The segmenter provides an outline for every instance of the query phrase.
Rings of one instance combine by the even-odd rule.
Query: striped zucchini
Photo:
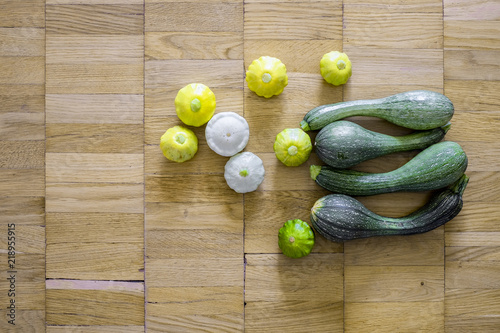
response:
[[[315,141],[315,150],[319,158],[325,163],[335,168],[347,168],[355,165],[367,160],[392,153],[417,149],[423,149],[442,140],[452,124],[449,123],[444,126],[435,129],[424,131],[417,131],[408,135],[400,136],[396,137],[375,132],[366,129],[355,123],[348,121],[336,121],[322,128],[317,135]]]
[[[400,126],[416,130],[426,130],[436,128],[444,125],[449,122],[453,115],[454,109],[452,102],[444,95],[436,92],[424,90],[416,90],[414,91],[404,92],[383,98],[340,102],[338,103],[319,106],[309,111],[304,117],[300,124],[301,128],[305,131],[314,130],[318,130],[335,121],[352,116],[368,116],[381,118]]]
[[[422,207],[409,215],[398,218],[385,217],[368,210],[361,202],[349,196],[340,194],[330,194],[318,200],[311,210],[311,222],[315,230],[328,240],[339,242],[355,239],[388,235],[407,235],[423,233],[436,228],[451,220],[459,214],[463,205],[462,196],[469,179],[465,174],[453,185],[438,192]]]
[[[404,165],[392,171],[384,173],[370,173],[344,169],[337,169],[327,166],[311,165],[310,170],[311,178],[315,180],[317,184],[330,191],[350,195],[371,195],[402,191],[420,191],[433,190],[445,187],[453,183],[460,178],[467,168],[468,158],[459,144],[451,141],[444,141],[435,144],[425,149]]]

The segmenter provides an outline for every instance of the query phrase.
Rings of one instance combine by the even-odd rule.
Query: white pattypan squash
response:
[[[265,171],[262,160],[256,155],[250,152],[245,152],[232,156],[225,165],[225,171],[224,176],[229,187],[238,193],[245,193],[255,191],[264,179]]]
[[[213,116],[207,124],[205,131],[205,134],[208,146],[219,155],[228,157],[236,154],[245,148],[249,139],[249,127],[247,121],[241,116],[233,112],[220,112]]]

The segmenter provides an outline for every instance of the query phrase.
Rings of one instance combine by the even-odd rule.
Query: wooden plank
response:
[[[107,63],[112,62],[116,63],[131,64],[137,63],[143,61],[143,52],[144,44],[142,35],[115,35],[95,36],[91,35],[79,36],[72,35],[68,36],[49,35],[47,39],[47,63],[53,64],[64,63],[82,64],[83,63]]]
[[[495,81],[459,80],[446,80],[445,90],[446,96],[448,96],[453,103],[456,111],[491,111],[495,113],[500,109],[500,104],[495,94],[500,88],[500,81]],[[453,117],[459,116],[459,112]],[[481,96],[481,98],[477,98],[477,96]],[[467,135],[467,133],[463,133],[463,135]]]
[[[28,56],[30,57],[45,56],[45,30],[41,28],[29,27],[3,28],[0,27],[0,56],[21,56],[25,57]]]
[[[84,279],[107,280],[143,280],[144,276],[142,271],[144,267],[143,258],[143,242],[138,241],[129,243],[95,242],[84,243],[76,241],[74,242],[65,242],[61,243],[47,244],[47,260],[46,267],[47,273],[47,278],[60,279]],[[73,324],[69,322],[65,324]]]
[[[343,332],[343,273],[342,256],[338,254],[312,254],[300,260],[288,258],[281,254],[246,254],[247,264],[245,282],[245,331],[254,332],[270,332],[274,331],[301,332],[305,330],[339,332]]]
[[[43,251],[27,253],[16,253],[14,269],[5,270],[5,277],[0,283],[0,289],[3,293],[2,299],[6,306],[2,309],[4,314],[10,311],[5,311],[11,300],[15,300],[16,314],[18,310],[44,310],[44,298],[45,270],[44,255]],[[7,267],[8,260],[7,253],[2,253],[1,258]],[[23,320],[14,318],[17,324],[22,325]],[[21,252],[23,247],[17,246],[16,248]],[[18,237],[15,239],[22,239]]]
[[[143,214],[137,214],[119,213],[113,214],[106,213],[47,213],[46,217],[47,223],[46,229],[47,237],[47,244],[58,244],[75,242],[88,243],[96,242],[105,243],[142,243],[143,239],[141,234],[143,227]]]
[[[368,5],[364,4],[345,4],[343,14],[345,18],[343,22],[344,25],[343,36],[345,43],[351,47],[356,46],[386,48],[421,49],[440,49],[443,47],[442,28],[442,12],[438,11],[432,13],[414,8],[406,10],[402,10],[396,6],[387,8],[386,4],[374,5]],[[419,0],[415,7],[421,2]],[[370,22],[369,26],[365,22]],[[422,6],[427,7],[426,3]]]
[[[18,225],[24,224],[29,225],[45,225],[45,197],[31,197],[27,196],[21,197],[8,197],[3,197],[0,201],[0,213],[5,219],[7,223],[14,223]]]
[[[50,183],[83,183],[87,182],[98,183],[143,183],[143,154],[112,154],[108,153],[104,154],[94,153],[46,153],[46,181]]]
[[[500,308],[499,291],[496,289],[446,289],[445,319],[445,324],[448,332],[463,332],[471,330],[475,332],[492,332],[496,331],[500,322],[498,318],[500,317]]]
[[[143,149],[143,131],[142,127],[135,124],[52,124],[46,123],[46,149],[47,153],[120,153],[133,154],[142,153]],[[126,132],[127,140],[122,139]]]
[[[443,318],[444,310],[442,302],[378,302],[374,303],[346,303],[345,308],[345,332],[401,332],[444,332],[444,323]]]
[[[2,3],[2,9],[0,12],[0,26],[9,28],[14,27],[18,27],[22,28],[29,27],[38,27],[45,28],[45,13],[44,9],[45,5],[45,0],[27,0],[20,2],[14,2]]]
[[[467,50],[470,49],[483,49],[496,50],[500,49],[500,43],[498,36],[500,33],[500,29],[498,26],[498,21],[478,20],[455,20],[445,18],[444,25],[444,48],[448,50],[453,49]]]
[[[495,203],[500,197],[500,193],[495,190],[500,179],[500,173],[493,171],[487,171],[475,172],[477,171],[466,171],[470,178],[469,184],[464,192],[464,202],[475,202],[479,201],[488,202],[494,201]]]
[[[416,52],[410,49],[401,49],[396,52],[392,49],[388,48],[379,48],[351,47],[347,42],[344,46],[344,50],[349,56],[352,63],[356,64],[356,74],[349,79],[349,84],[350,94],[359,94],[366,96],[366,93],[362,91],[367,86],[378,87],[386,85],[393,86],[397,86],[403,91],[395,91],[394,93],[408,90],[407,85],[426,85],[430,90],[442,89],[443,81],[443,51],[438,49],[423,49]],[[380,75],[380,68],[384,68],[384,75]]]
[[[172,2],[165,4],[158,2],[146,2],[145,7],[145,32],[158,31],[183,32],[203,31],[220,32],[241,32],[243,29],[243,4],[239,1],[223,2]]]
[[[178,175],[146,176],[146,202],[162,202],[188,204],[211,203],[230,203],[242,202],[243,195],[235,192],[227,186],[223,174],[189,174],[189,186],[182,182],[179,182],[180,177]],[[164,191],[166,187],[170,191]]]
[[[201,32],[175,32],[149,31],[145,33],[145,56],[147,60],[189,59],[196,60],[206,60],[225,59],[234,60],[243,58],[243,43],[241,39],[241,32],[215,32],[211,31]]]
[[[16,312],[16,329],[31,332],[44,331],[45,315],[45,310],[20,310]],[[12,330],[12,325],[6,321],[2,321],[0,324],[0,329],[8,330]],[[1,315],[5,315],[3,309]]]
[[[452,244],[454,246],[446,246],[446,261],[488,261],[494,263],[500,260],[500,247],[496,246],[485,246],[481,245],[471,246],[461,246]]]
[[[118,183],[114,184],[100,183],[48,183],[46,189],[46,212],[102,212],[125,213],[143,213],[143,184],[122,184]]]
[[[45,136],[44,131],[44,113],[38,113],[10,112],[8,113],[0,113],[0,140],[24,140],[28,141],[35,140],[44,140]]]
[[[382,266],[386,265],[393,266],[399,265],[404,266],[411,262],[412,265],[427,265],[442,266],[444,261],[443,234],[443,228],[440,228],[421,235],[405,236],[377,237],[353,241],[344,243],[345,255],[345,265],[373,265]]]
[[[145,327],[141,325],[142,326],[132,326],[134,325],[122,326],[99,325],[93,326],[72,326],[66,325],[62,326],[46,326],[46,333],[100,333],[145,333]]]
[[[217,229],[226,232],[233,232],[242,231],[243,225],[243,206],[241,201],[236,201],[232,203],[225,203],[221,204],[209,202],[205,203],[198,203],[195,205],[161,202],[154,203],[150,202],[146,202],[146,226],[147,230],[163,229],[166,230],[180,230],[184,229],[191,230]],[[165,219],[165,212],[169,212],[169,218]]]
[[[244,40],[277,39],[311,40],[320,39],[329,39],[336,36],[341,36],[342,32],[342,1],[330,1],[328,2],[254,2],[245,3],[244,16]]]
[[[144,320],[144,312],[143,308],[144,296],[144,291],[140,287],[144,285],[138,282],[76,281],[67,287],[68,281],[64,281],[48,280],[47,293],[47,325],[114,325],[118,326],[141,325]]]
[[[151,259],[146,262],[146,267],[145,271],[147,284],[147,288],[158,287],[236,287],[234,286],[243,287],[243,257],[237,258],[184,258],[162,259]]]
[[[118,35],[141,35],[143,31],[143,6],[140,4],[103,4],[87,4],[81,5],[77,4],[65,5],[52,5],[50,4],[46,6],[46,16],[47,26],[46,31],[48,36],[57,35],[90,35],[94,34],[101,35],[105,34]]]
[[[11,84],[0,85],[0,101],[3,106],[1,113],[21,112],[30,113],[34,113],[36,112],[43,113],[45,108],[44,85],[26,84],[27,85]]]
[[[344,4],[348,6],[365,6],[366,9],[371,8],[376,12],[383,12],[384,8],[388,13],[393,14],[393,15],[403,13],[443,13],[443,6],[442,1],[438,0],[421,0],[417,1],[405,0],[385,0],[381,1],[373,0],[344,0]]]
[[[10,56],[3,56],[0,65],[0,70],[2,71],[2,75],[0,78],[0,84],[11,84],[13,81],[17,84],[38,84],[40,85],[44,83],[45,75],[44,71],[45,63],[45,57],[40,56],[38,57]]]
[[[141,61],[134,64],[122,64],[118,63],[96,64],[87,63],[78,65],[63,63],[65,64],[47,64],[47,80],[46,85],[47,93],[54,94],[98,93],[111,94],[141,94],[143,89],[142,75],[143,69],[143,65]]]
[[[172,230],[174,229],[163,230],[159,229],[147,230],[148,252],[148,258],[152,259],[163,258],[191,258],[195,259],[206,258],[234,258],[243,256],[243,238],[242,234],[243,226],[241,222],[241,232],[229,232],[213,229],[192,230],[188,229]]]
[[[457,289],[477,289],[479,285],[483,289],[499,289],[500,281],[496,278],[499,275],[500,269],[495,261],[455,261],[446,260],[446,288]]]
[[[346,265],[344,269],[345,273],[345,301],[348,303],[354,303],[367,302],[375,304],[381,302],[444,302],[444,296],[443,292],[444,284],[444,266],[356,266]]]
[[[0,168],[17,169],[43,169],[44,167],[45,141],[0,141]]]
[[[45,194],[44,170],[40,169],[0,169],[0,197],[4,196],[17,197],[22,196],[20,197],[44,196]]]
[[[146,324],[149,332],[162,332],[166,331],[175,332],[182,332],[188,330],[205,330],[223,332],[234,332],[243,330],[244,311],[243,306],[243,292],[241,287],[232,287],[171,287],[159,288],[153,287],[148,289],[149,301],[146,306],[148,316]]]
[[[497,80],[500,76],[500,67],[497,60],[499,56],[499,52],[496,50],[444,50],[444,76],[445,80],[481,80],[490,81]],[[474,71],[469,70],[471,67],[475,67]]]
[[[118,124],[143,124],[143,107],[144,99],[143,95],[115,94],[90,95],[84,94],[48,94],[46,97],[46,122],[51,124],[62,123],[86,123],[103,124],[107,123]]]
[[[470,20],[475,21],[494,20],[498,20],[500,17],[498,10],[498,3],[494,0],[483,0],[472,2],[468,2],[465,0],[444,0],[443,3],[444,7],[445,19],[446,21],[453,20]]]

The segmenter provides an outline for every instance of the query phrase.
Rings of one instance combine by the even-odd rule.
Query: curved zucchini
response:
[[[444,126],[435,129],[424,131],[419,131],[406,135],[396,137],[375,132],[366,129],[355,123],[348,121],[336,121],[322,128],[317,135],[315,141],[315,150],[319,158],[325,163],[335,168],[347,168],[355,165],[367,160],[392,153],[417,149],[423,149],[442,140],[452,124],[449,123]]]
[[[370,173],[344,169],[335,169],[329,166],[323,166],[311,165],[310,170],[311,177],[315,180],[317,184],[330,191],[350,195],[370,195],[402,191],[422,191],[438,189],[450,185],[460,178],[467,168],[468,161],[465,153],[459,144],[451,141],[445,141],[435,144],[425,149],[404,165],[392,171],[384,173]]]
[[[309,111],[304,117],[300,124],[301,128],[305,131],[314,130],[318,130],[335,121],[352,116],[368,116],[381,118],[400,126],[411,129],[418,130],[427,130],[443,126],[450,121],[454,112],[454,107],[451,101],[444,95],[436,92],[424,90],[417,90],[397,94],[383,98],[365,100],[347,101],[319,106]]]
[[[340,194],[330,194],[318,200],[311,210],[311,222],[315,230],[328,240],[339,242],[355,239],[388,235],[407,235],[427,232],[440,226],[451,220],[460,213],[463,205],[462,196],[469,179],[465,174],[451,186],[436,193],[423,207],[404,217],[396,218],[381,216],[369,210],[359,201],[351,197]]]

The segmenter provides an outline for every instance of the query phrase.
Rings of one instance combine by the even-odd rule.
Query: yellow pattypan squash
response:
[[[338,86],[346,83],[352,74],[352,66],[347,54],[336,51],[333,51],[328,53],[323,56],[320,62],[320,68],[322,77],[329,83]]]
[[[246,73],[246,79],[249,89],[258,95],[267,98],[281,94],[288,83],[288,78],[285,65],[278,59],[270,56],[262,56],[251,63]]]
[[[273,148],[276,156],[281,162],[287,166],[299,166],[309,159],[312,149],[312,144],[309,135],[300,128],[287,128],[280,132],[276,137]]]
[[[168,129],[162,136],[160,142],[160,147],[165,157],[170,160],[176,162],[183,162],[189,160],[194,157],[198,149],[198,140],[194,132],[189,129],[182,126],[175,126]]]
[[[180,120],[187,125],[197,127],[201,126],[208,122],[213,116],[216,106],[216,99],[214,93],[206,85],[199,83],[192,83],[180,89],[175,99],[176,112]]]

